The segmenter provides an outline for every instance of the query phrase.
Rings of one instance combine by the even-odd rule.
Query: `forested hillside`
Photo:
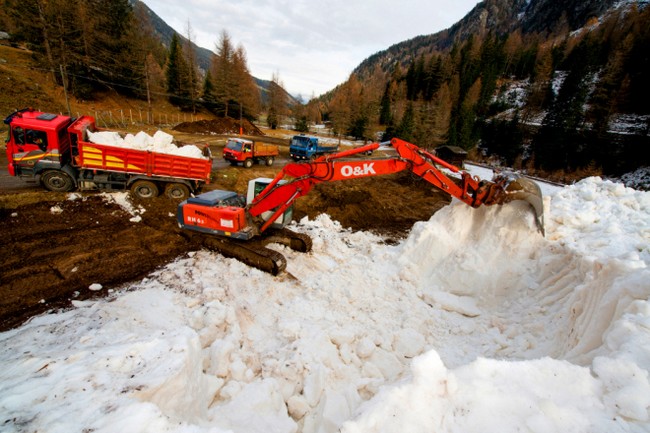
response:
[[[544,172],[604,174],[619,174],[650,163],[650,83],[650,8],[643,2],[524,0],[488,0],[479,4],[460,22],[446,31],[406,41],[370,57],[357,68],[347,81],[317,101],[321,109],[339,132],[360,137],[369,137],[378,131],[386,138],[398,136],[423,146],[454,145],[470,150],[478,147],[484,154],[498,157],[504,164]]]
[[[0,29],[8,33],[11,45],[32,51],[33,62],[30,68],[50,75],[51,82],[64,88],[70,96],[80,100],[93,100],[106,91],[116,92],[121,95],[148,101],[149,107],[162,98],[186,112],[206,111],[215,115],[256,119],[262,110],[283,114],[287,111],[288,95],[277,81],[266,82],[254,79],[248,70],[245,47],[234,45],[225,29],[215,37],[216,54],[197,47],[193,40],[193,32],[189,21],[183,35],[174,31],[141,2],[136,0],[36,0],[32,1],[4,0],[5,7],[0,10]],[[263,108],[261,90],[264,94],[265,105]]]

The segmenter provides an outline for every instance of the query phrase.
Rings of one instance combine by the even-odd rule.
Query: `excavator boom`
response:
[[[513,200],[525,200],[534,208],[538,224],[543,233],[543,209],[540,190],[536,183],[523,177],[500,175],[491,182],[476,178],[429,152],[403,140],[395,138],[390,142],[400,157],[368,160],[341,160],[345,157],[377,149],[379,144],[375,143],[329,156],[324,156],[309,163],[295,163],[286,165],[276,177],[255,199],[249,209],[250,215],[257,216],[272,209],[277,209],[277,216],[282,214],[299,197],[307,194],[316,183],[392,174],[405,170],[409,170],[454,197],[473,207],[484,205],[503,204]],[[460,175],[462,179],[457,183],[437,168],[436,163]],[[288,177],[295,180],[279,185],[278,182]],[[267,228],[263,224],[261,232]]]
[[[543,208],[541,191],[534,181],[512,174],[502,173],[490,181],[482,180],[442,160],[433,154],[401,139],[395,138],[390,141],[398,156],[368,159],[349,158],[378,148],[379,144],[375,143],[335,154],[322,156],[310,162],[288,163],[255,197],[250,197],[246,205],[238,205],[231,201],[218,201],[219,197],[231,196],[235,193],[224,191],[212,191],[179,204],[178,223],[184,228],[227,238],[251,241],[255,238],[268,238],[300,251],[308,251],[311,247],[311,241],[303,235],[287,231],[284,227],[286,218],[298,198],[309,193],[315,184],[329,182],[392,174],[408,170],[470,206],[504,204],[514,200],[525,200],[533,208],[538,228],[543,233]],[[267,251],[260,251],[260,259],[253,258],[245,261],[257,267],[275,274],[283,270],[286,263],[276,257],[279,253],[271,254]],[[438,166],[439,165],[461,176],[459,180],[452,180]],[[249,246],[241,246],[247,256],[254,255],[254,250]],[[219,242],[209,241],[208,246],[219,251]],[[275,256],[274,263],[265,264],[268,256]],[[228,255],[240,258],[229,248]]]

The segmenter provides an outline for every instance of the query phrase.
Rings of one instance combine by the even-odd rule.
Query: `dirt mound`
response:
[[[140,222],[130,221],[133,216],[118,205],[107,201],[98,194],[86,195],[75,200],[69,200],[62,194],[53,194],[51,201],[42,201],[0,209],[0,220],[4,228],[0,243],[0,249],[4,252],[0,257],[0,330],[19,324],[32,315],[59,306],[68,305],[71,299],[83,299],[106,293],[89,291],[90,284],[98,283],[107,288],[114,287],[124,282],[142,277],[164,263],[195,247],[178,228],[174,214],[177,204],[162,198],[140,203],[143,210]],[[21,196],[32,194],[43,195],[39,192],[3,196],[6,203],[12,196],[21,201]]]
[[[298,220],[305,216],[313,218],[323,213],[330,215],[333,219],[340,222],[345,229],[371,231],[383,235],[389,240],[397,240],[406,236],[415,222],[428,219],[435,212],[450,202],[450,197],[422,179],[414,177],[408,172],[384,177],[359,179],[345,182],[323,183],[316,185],[310,194],[299,199],[294,209],[294,218]]]
[[[172,130],[187,133],[212,134],[224,135],[239,134],[240,130],[240,121],[232,118],[227,117],[210,120],[201,120],[193,122],[184,122],[177,125]],[[264,133],[247,119],[243,119],[243,135],[264,135]]]

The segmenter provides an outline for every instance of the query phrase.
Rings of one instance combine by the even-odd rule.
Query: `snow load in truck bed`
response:
[[[143,131],[141,131],[134,135],[129,133],[122,137],[118,132],[108,131],[92,132],[88,131],[88,140],[92,143],[119,147],[123,147],[154,152],[196,158],[206,158],[202,153],[201,149],[194,145],[186,145],[179,147],[173,143],[173,136],[162,131],[158,131],[152,136]]]

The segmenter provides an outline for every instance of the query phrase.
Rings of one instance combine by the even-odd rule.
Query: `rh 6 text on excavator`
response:
[[[368,159],[358,158],[358,154],[366,154],[379,148],[380,144],[376,143],[329,155],[324,155],[308,162],[288,163],[274,179],[255,179],[250,181],[246,197],[231,191],[215,190],[190,198],[179,205],[177,216],[181,228],[205,234],[204,243],[207,247],[273,274],[277,274],[286,268],[286,259],[278,252],[265,247],[269,243],[280,243],[298,251],[306,252],[311,250],[311,239],[306,235],[290,231],[285,227],[292,221],[292,207],[296,199],[307,194],[316,183],[392,174],[406,169],[474,208],[483,205],[500,205],[516,200],[523,200],[529,203],[533,209],[538,227],[543,235],[543,206],[541,190],[535,182],[513,174],[499,175],[490,181],[478,179],[437,157],[432,153],[395,137],[390,143],[398,155],[388,157]],[[460,181],[454,181],[436,166],[441,166],[460,175]]]

